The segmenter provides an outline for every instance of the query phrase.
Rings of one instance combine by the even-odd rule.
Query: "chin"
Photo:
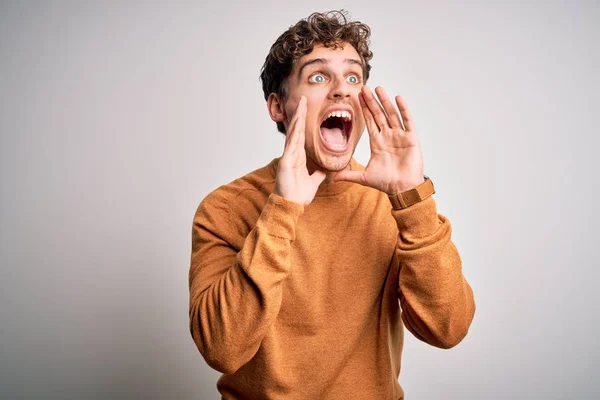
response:
[[[352,157],[352,152],[341,154],[328,154],[326,155],[322,154],[316,158],[316,164],[323,170],[331,172],[338,172],[343,170],[347,168],[349,164]]]

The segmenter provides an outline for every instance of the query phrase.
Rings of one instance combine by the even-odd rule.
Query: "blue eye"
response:
[[[359,79],[358,76],[354,75],[351,75],[347,77],[347,81],[350,83],[354,84],[359,83]]]
[[[309,81],[312,82],[317,83],[321,83],[325,82],[325,77],[321,74],[314,74],[309,77]]]

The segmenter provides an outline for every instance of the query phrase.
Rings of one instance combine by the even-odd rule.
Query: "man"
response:
[[[466,335],[475,311],[472,291],[461,271],[461,259],[452,241],[449,220],[437,212],[431,180],[423,175],[423,163],[415,126],[401,96],[392,101],[381,87],[375,90],[376,97],[365,84],[370,70],[369,27],[358,22],[348,22],[342,12],[314,14],[284,32],[272,47],[260,74],[269,113],[286,139],[282,157],[210,193],[201,203],[194,218],[190,275],[190,328],[194,341],[208,364],[223,374],[216,386],[224,399],[404,399],[404,394],[398,382],[403,341],[403,325],[419,339],[440,348],[452,348]],[[365,169],[351,157],[366,125],[372,154]]]

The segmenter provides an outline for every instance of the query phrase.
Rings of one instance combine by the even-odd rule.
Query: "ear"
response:
[[[284,122],[286,119],[286,117],[283,100],[275,93],[271,93],[267,100],[267,105],[271,119],[276,122]]]

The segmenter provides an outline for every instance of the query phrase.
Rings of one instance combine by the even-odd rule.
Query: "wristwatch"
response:
[[[416,187],[412,189],[392,195],[388,196],[392,205],[393,209],[404,209],[408,207],[425,199],[435,193],[435,189],[431,180],[428,176],[424,175],[425,181]]]

